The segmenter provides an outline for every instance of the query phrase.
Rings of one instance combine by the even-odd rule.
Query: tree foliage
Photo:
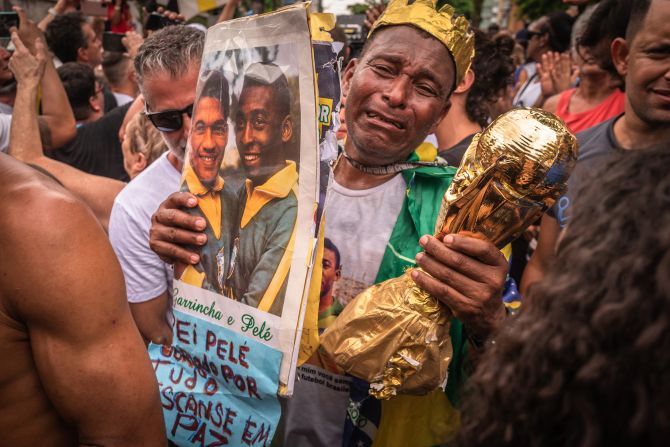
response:
[[[565,10],[565,4],[560,0],[515,0],[515,3],[518,5],[521,16],[526,18],[532,21],[544,15],[557,11]]]
[[[483,0],[438,0],[437,5],[438,9],[445,4],[449,4],[455,7],[456,12],[477,23],[478,23],[482,8]],[[348,6],[351,14],[365,14],[368,8],[380,3],[380,0],[363,0],[365,1]]]
[[[463,15],[469,19],[471,19],[475,13],[476,7],[475,3],[478,2],[471,0],[439,0],[437,4],[438,9],[445,4],[449,4],[453,6],[456,12]],[[480,14],[481,12],[481,1],[479,1],[480,7]]]
[[[349,11],[350,9],[351,14],[365,14],[368,8],[369,8],[376,5],[376,4],[381,3],[374,0],[366,0],[362,3],[356,3],[348,6]]]

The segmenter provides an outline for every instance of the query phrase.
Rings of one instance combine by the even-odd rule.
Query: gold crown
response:
[[[368,37],[381,27],[396,25],[411,25],[427,32],[444,44],[452,55],[456,69],[456,86],[460,83],[470,66],[475,51],[474,46],[474,35],[470,30],[468,21],[464,16],[454,17],[454,8],[448,4],[443,6],[440,10],[436,10],[436,0],[415,0],[413,4],[408,5],[408,0],[391,0],[384,12],[373,25],[369,33]]]

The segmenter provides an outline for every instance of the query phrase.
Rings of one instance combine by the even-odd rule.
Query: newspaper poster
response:
[[[341,59],[339,55],[343,44],[334,42],[331,34],[336,24],[336,16],[328,13],[311,13],[310,18],[310,26],[318,91],[318,108],[317,113],[319,129],[319,198],[316,216],[317,227],[315,235],[319,240],[315,252],[311,283],[311,289],[304,316],[298,364],[303,364],[313,356],[319,345],[319,331],[318,324],[320,304],[321,288],[324,276],[322,267],[324,250],[323,243],[323,214],[328,186],[331,179],[331,164],[338,156],[337,132],[340,125],[340,105],[341,101],[340,70]]]
[[[270,445],[281,412],[276,394],[291,395],[315,241],[315,214],[318,190],[318,141],[317,104],[312,51],[307,8],[302,4],[265,15],[238,19],[216,25],[207,32],[180,189],[198,196],[198,206],[189,212],[205,218],[207,242],[201,247],[199,264],[175,266],[173,346],[149,348],[158,378],[168,437],[179,446],[202,445],[225,440],[226,445]]]
[[[330,34],[336,24],[336,19],[334,15],[325,13],[312,13],[310,22],[318,95],[318,111],[320,170],[320,185],[318,221],[321,215],[325,201],[325,195],[330,175],[330,163],[338,157],[338,149],[337,132],[340,126],[340,120],[339,116],[341,97],[339,58],[338,54],[342,44],[335,44]]]

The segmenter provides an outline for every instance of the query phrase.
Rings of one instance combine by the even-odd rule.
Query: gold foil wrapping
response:
[[[577,157],[576,140],[561,120],[552,114],[538,109],[513,109],[499,117],[482,132],[475,137],[465,153],[460,166],[443,200],[436,226],[436,238],[446,234],[467,231],[480,234],[501,248],[519,235],[548,209],[563,192]]]
[[[436,235],[466,231],[486,237],[500,248],[518,235],[552,205],[563,192],[577,157],[576,139],[560,119],[539,109],[514,109],[502,115],[474,138],[442,202],[436,226]],[[425,394],[446,383],[447,369],[453,353],[449,332],[450,311],[435,298],[419,288],[410,278],[411,270],[401,276],[371,287],[356,297],[343,311],[321,338],[325,350],[343,370],[352,375],[370,382],[370,394],[382,400],[397,394]]]
[[[446,46],[453,58],[456,69],[456,85],[459,84],[470,67],[475,50],[474,43],[474,35],[471,31],[469,21],[463,16],[456,17],[454,8],[446,4],[436,11],[436,0],[416,0],[411,4],[406,0],[391,0],[383,13],[373,25],[369,33],[368,37],[381,27],[396,25],[408,25],[419,28],[432,35]]]
[[[370,393],[379,399],[387,399],[393,396],[398,389],[411,389],[416,394],[427,393],[442,385],[452,353],[451,343],[448,336],[450,326],[448,312],[436,299],[416,286],[408,272],[400,277],[383,282],[365,290],[347,305],[330,329],[323,336],[322,345],[338,366],[348,373],[370,382]]]

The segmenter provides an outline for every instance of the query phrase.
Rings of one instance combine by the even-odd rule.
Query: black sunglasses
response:
[[[183,125],[183,113],[187,114],[191,119],[194,105],[193,103],[180,110],[167,110],[159,112],[150,112],[145,108],[144,113],[152,124],[161,132],[170,132],[180,130]]]

